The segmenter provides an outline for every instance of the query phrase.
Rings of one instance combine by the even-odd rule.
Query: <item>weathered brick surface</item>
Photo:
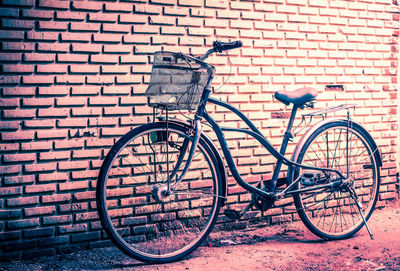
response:
[[[283,128],[289,113],[285,106],[272,98],[273,91],[281,89],[291,90],[303,86],[314,86],[320,92],[316,108],[345,103],[356,103],[358,108],[353,117],[371,131],[383,154],[381,201],[398,198],[398,184],[395,177],[399,167],[399,140],[398,51],[399,6],[397,1],[341,1],[297,0],[275,1],[204,0],[194,1],[186,0],[96,1],[3,0],[0,9],[0,57],[1,65],[0,88],[0,259],[30,258],[42,255],[53,255],[57,248],[76,243],[96,247],[110,244],[101,232],[95,205],[95,181],[102,159],[116,139],[137,125],[148,121],[152,111],[146,105],[145,91],[151,70],[151,53],[162,49],[197,54],[205,52],[215,38],[224,41],[242,39],[244,47],[230,52],[230,63],[226,55],[214,56],[208,60],[217,67],[217,76],[214,81],[215,96],[242,109],[268,137],[274,146],[279,147]],[[253,183],[270,178],[274,161],[254,140],[244,141],[244,137],[227,133],[228,146],[234,149],[234,158],[246,180]],[[250,200],[250,196],[230,179],[228,204],[240,207]],[[292,209],[278,208],[267,211],[271,222],[298,220]],[[212,113],[216,120],[228,125],[238,126],[237,119],[223,110],[211,107],[207,110]],[[344,90],[325,90],[327,84],[344,85]],[[145,217],[139,217],[122,223],[145,223]],[[122,203],[128,207],[131,203],[127,200]],[[147,212],[145,206],[137,212]],[[289,153],[294,150],[291,143]]]

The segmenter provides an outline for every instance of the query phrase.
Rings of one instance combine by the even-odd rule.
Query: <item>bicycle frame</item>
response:
[[[210,90],[206,89],[203,94],[202,101],[204,101],[197,110],[195,120],[203,118],[209,123],[216,134],[229,168],[236,182],[245,189],[260,196],[265,198],[276,197],[275,189],[282,163],[291,167],[298,167],[313,170],[318,170],[324,172],[332,172],[337,174],[341,180],[347,179],[338,170],[327,168],[320,168],[307,165],[299,164],[286,158],[285,154],[287,146],[291,138],[293,137],[291,131],[297,109],[296,107],[293,108],[287,129],[284,135],[281,147],[280,152],[275,149],[272,145],[245,115],[237,109],[227,103],[214,98],[209,97]],[[248,134],[258,141],[266,150],[277,159],[277,161],[270,184],[269,191],[265,191],[251,185],[242,179],[238,171],[236,165],[230,152],[227,143],[223,134],[223,131],[228,131]],[[207,102],[220,106],[227,109],[239,117],[250,129],[223,127],[219,126],[216,122],[205,110],[205,106]],[[288,191],[300,180],[298,179],[280,193],[279,198],[295,192]],[[315,187],[315,189],[332,186],[332,183]],[[193,143],[191,150],[194,152],[196,146]],[[296,190],[296,192],[300,192],[302,190]]]

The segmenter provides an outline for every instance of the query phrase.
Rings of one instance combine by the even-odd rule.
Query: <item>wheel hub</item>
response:
[[[162,186],[155,186],[152,191],[152,196],[155,201],[164,202],[168,201],[169,200],[171,196],[171,192],[166,185]]]

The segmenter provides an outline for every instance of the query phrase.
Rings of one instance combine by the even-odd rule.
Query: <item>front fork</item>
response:
[[[193,159],[194,154],[198,145],[202,130],[200,119],[196,119],[194,125],[194,135],[192,144],[190,148],[188,157],[186,163],[185,161],[185,166],[180,175],[173,184],[170,185],[170,189],[172,189],[179,184],[186,174]],[[170,183],[173,179],[178,171],[186,153],[187,148],[189,143],[189,139],[185,139],[180,154],[178,158],[177,163],[170,176],[168,182]]]

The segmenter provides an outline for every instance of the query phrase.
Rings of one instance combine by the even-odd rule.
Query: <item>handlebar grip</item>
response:
[[[213,46],[215,51],[221,53],[222,51],[229,50],[237,48],[242,47],[242,41],[238,40],[237,41],[229,42],[225,42],[215,41],[213,42]]]

